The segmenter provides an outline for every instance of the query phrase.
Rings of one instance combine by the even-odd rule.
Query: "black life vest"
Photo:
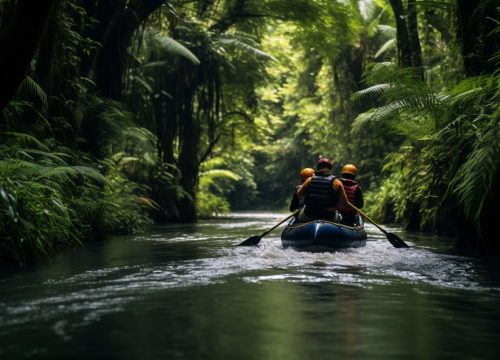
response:
[[[338,201],[338,193],[333,190],[332,185],[333,181],[337,178],[333,175],[317,173],[312,177],[306,191],[305,198],[306,212],[312,212],[323,211],[336,205]]]
[[[304,196],[298,197],[298,195],[297,195],[299,207],[302,208],[304,205],[304,200],[305,202]],[[297,185],[295,190],[297,194],[298,191],[301,187],[301,185]]]
[[[350,179],[343,178],[339,178],[343,184],[344,188],[347,198],[352,205],[353,203],[356,207],[355,200],[355,196],[356,192],[359,187],[359,185],[354,181]],[[348,206],[347,207],[343,207],[338,209],[341,214],[344,215],[351,214],[353,215],[357,213],[354,209]]]

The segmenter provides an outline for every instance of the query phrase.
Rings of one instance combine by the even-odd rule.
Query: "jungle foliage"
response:
[[[401,222],[410,229],[453,233],[469,251],[500,251],[492,235],[494,200],[498,198],[499,174],[499,9],[493,0],[293,0],[117,0],[5,0],[0,2],[0,68],[3,74],[0,95],[0,264],[27,264],[55,250],[107,234],[135,232],[155,221],[190,221],[226,213],[231,209],[286,208],[301,168],[313,165],[320,154],[334,159],[337,173],[344,162],[356,163],[360,171],[358,179],[367,192],[369,211],[385,222]]]

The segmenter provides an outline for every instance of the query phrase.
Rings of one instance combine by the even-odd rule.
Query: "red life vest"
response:
[[[359,185],[354,181],[350,179],[340,178],[340,179],[343,184],[346,195],[349,202],[356,206],[355,201],[355,196],[356,192],[359,187]],[[346,207],[342,207],[338,209],[339,212],[346,215],[351,214],[353,215],[357,213],[356,210],[348,206]]]

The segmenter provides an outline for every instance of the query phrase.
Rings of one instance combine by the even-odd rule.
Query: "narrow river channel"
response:
[[[280,220],[283,213],[239,213],[224,219],[203,221],[198,224],[158,226],[139,236],[116,237],[61,254],[49,263],[27,270],[0,273],[0,358],[160,359],[497,359],[500,336],[500,271],[497,261],[465,258],[453,254],[451,240],[429,236],[408,234],[392,228],[413,248],[395,249],[376,228],[368,226],[369,238],[367,247],[332,253],[308,253],[282,248],[278,229],[263,239],[258,247],[236,247],[238,243],[252,235],[258,235]]]

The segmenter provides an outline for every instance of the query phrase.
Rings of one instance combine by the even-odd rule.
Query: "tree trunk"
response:
[[[0,36],[0,68],[5,73],[2,77],[2,83],[0,87],[0,112],[3,110],[14,94],[23,79],[37,48],[51,9],[55,0],[18,0],[13,14],[7,26],[4,31]]]
[[[177,133],[177,121],[176,117],[175,104],[172,99],[161,96],[154,100],[156,133],[159,142],[158,147],[158,156],[161,160],[163,164],[175,165],[174,148],[174,144]],[[178,177],[174,176],[173,182],[166,182],[162,179],[158,179],[152,184],[153,194],[153,198],[160,206],[161,210],[155,213],[155,220],[159,222],[176,221],[179,217],[179,212],[177,208],[177,192],[174,186],[178,186]],[[165,76],[160,72],[155,75],[160,85],[176,83],[176,80],[171,77]],[[175,92],[174,88],[167,88],[167,92]],[[168,170],[172,173],[172,168]],[[173,173],[177,175],[174,169]],[[159,89],[155,90],[159,93]]]
[[[410,41],[410,48],[411,60],[412,66],[416,69],[419,76],[423,81],[424,77],[424,74],[422,66],[422,52],[419,37],[418,29],[417,14],[415,0],[408,0],[408,20],[407,24],[408,32],[408,37]]]
[[[179,159],[179,167],[181,175],[180,184],[185,191],[189,194],[189,197],[183,197],[178,200],[179,221],[184,222],[194,222],[197,220],[196,211],[196,192],[199,168],[200,134],[200,126],[199,119],[194,113],[193,104],[193,100],[195,88],[188,85],[186,91],[183,102],[184,106],[183,113],[184,115],[180,123],[180,137],[181,145]]]
[[[95,80],[98,91],[101,96],[121,101],[123,89],[123,75],[126,63],[127,49],[131,42],[132,36],[142,22],[146,20],[152,12],[158,9],[167,0],[137,0],[127,5],[127,1],[122,1],[117,8],[115,15],[107,29],[102,44],[102,49],[97,55],[95,65]]]
[[[95,24],[90,23],[86,24],[83,34],[84,38],[89,38],[101,44],[103,44],[108,29],[113,20],[113,19],[117,12],[123,10],[123,4],[119,2],[106,0],[105,1],[89,0],[79,0],[80,4],[85,10],[88,17],[95,20]],[[81,74],[84,76],[91,77],[90,73],[95,65],[96,57],[99,53],[99,49],[94,56],[90,56],[83,59],[81,66]]]
[[[457,37],[461,47],[464,66],[464,71],[466,76],[476,76],[482,73],[491,74],[497,70],[497,64],[491,60],[497,50],[500,46],[500,34],[494,31],[497,25],[493,19],[498,19],[499,11],[497,8],[497,2],[492,0],[457,0],[457,16],[458,20],[457,29]]]
[[[397,34],[398,64],[403,67],[412,67],[412,57],[411,44],[407,26],[405,19],[406,16],[404,8],[401,0],[388,0],[391,6],[394,14],[396,24]]]
[[[48,18],[46,26],[41,38],[37,59],[36,70],[35,70],[37,81],[42,87],[47,95],[48,102],[50,102],[53,91],[53,85],[55,66],[56,48],[61,39],[60,38],[59,24],[60,18],[61,0],[55,0]]]

